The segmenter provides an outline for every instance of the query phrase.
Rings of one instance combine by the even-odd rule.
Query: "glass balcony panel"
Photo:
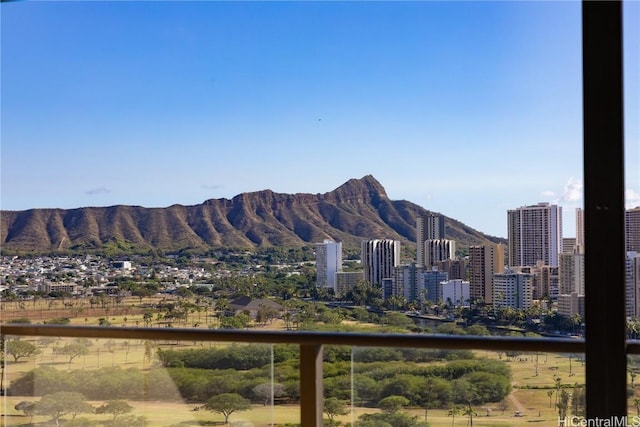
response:
[[[585,380],[584,359],[582,354],[561,354],[537,352],[507,351],[420,349],[398,348],[360,348],[353,348],[351,406],[349,413],[335,418],[343,422],[359,422],[365,425],[401,425],[424,426],[427,421],[430,427],[459,425],[490,426],[503,426],[558,425],[558,417],[563,414],[569,422],[574,417],[583,418],[585,406]],[[326,389],[330,379],[324,379]]]
[[[77,426],[108,425],[119,426],[172,426],[225,424],[243,426],[299,424],[299,353],[297,345],[275,346],[267,344],[246,344],[202,342],[43,337],[25,337],[5,336],[5,355],[3,370],[3,427],[47,423]]]

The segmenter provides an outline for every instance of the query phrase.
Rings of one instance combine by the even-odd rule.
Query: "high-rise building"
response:
[[[489,244],[481,246],[471,246],[469,249],[469,270],[470,296],[472,300],[480,299],[489,304],[493,303],[492,287],[493,274],[503,272],[504,268],[504,248],[502,244]]]
[[[581,247],[577,246],[572,253],[565,252],[559,255],[559,277],[558,281],[559,289],[559,294],[567,294],[576,293],[579,295],[584,295],[585,283],[585,271],[584,254],[581,250]]]
[[[577,240],[576,238],[568,237],[563,237],[562,242],[562,249],[563,247],[562,253],[573,253],[578,245],[577,244]]]
[[[401,265],[395,268],[394,275],[394,284],[393,295],[404,297],[407,302],[417,301],[422,302],[424,298],[423,292],[424,286],[424,269],[415,263],[405,265]]]
[[[331,289],[336,293],[336,273],[342,270],[342,243],[325,239],[322,243],[318,243],[315,245],[317,278],[316,282],[316,286]]]
[[[416,219],[416,241],[417,257],[416,257],[418,265],[424,267],[425,265],[424,241],[431,240],[445,239],[445,217],[442,215],[429,212],[421,216]]]
[[[559,287],[558,283],[559,279],[558,267],[546,265],[542,261],[538,261],[536,265],[531,267],[527,266],[514,268],[513,270],[533,275],[532,299],[537,300],[551,298],[551,300],[556,301],[558,296],[558,291]]]
[[[576,223],[576,245],[579,246],[584,247],[585,242],[584,237],[584,211],[580,208],[576,208],[575,215],[576,215],[575,219]]]
[[[635,208],[631,209],[625,211],[625,240],[626,250],[629,251],[640,252],[640,206]]]
[[[441,283],[442,291],[442,301],[454,307],[469,306],[470,300],[470,286],[469,282],[458,279],[452,279]]]
[[[466,269],[467,263],[465,259],[460,258],[456,259],[453,259],[441,261],[432,264],[437,267],[441,271],[447,272],[450,279],[458,279],[467,280],[467,273]]]
[[[508,211],[509,267],[522,266],[535,266],[538,261],[542,261],[547,265],[558,266],[558,255],[562,250],[562,208],[548,203],[538,203],[537,205],[527,206]]]
[[[394,268],[400,264],[400,241],[387,239],[362,241],[361,245],[361,260],[364,270],[364,280],[371,285],[382,286],[382,279],[393,278],[394,272]]]
[[[510,307],[514,309],[521,309],[525,310],[531,307],[532,302],[533,282],[533,274],[518,272],[508,269],[501,273],[494,274],[493,281],[493,305],[495,310],[501,307]]]
[[[558,296],[557,307],[557,312],[562,315],[566,317],[570,317],[577,314],[584,318],[584,295],[580,295],[574,292],[569,294],[562,294]]]
[[[335,274],[336,278],[336,282],[335,297],[341,297],[345,295],[359,283],[363,280],[363,271],[339,271]]]
[[[640,317],[640,253],[633,251],[628,251],[626,258],[625,282],[626,300],[626,315],[629,317]]]
[[[429,239],[424,242],[424,265],[427,269],[442,261],[451,260],[455,258],[456,245],[454,240],[440,239]]]
[[[439,271],[436,266],[431,268],[433,269],[423,272],[424,280],[424,288],[421,293],[424,299],[434,303],[439,303],[442,299],[442,282],[445,282],[449,280],[447,272]]]

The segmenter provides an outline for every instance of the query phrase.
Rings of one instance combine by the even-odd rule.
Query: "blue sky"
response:
[[[68,208],[122,204],[161,208],[174,204],[195,205],[212,198],[230,198],[239,193],[268,189],[283,193],[325,193],[352,179],[371,174],[381,182],[391,199],[405,199],[459,220],[486,233],[506,237],[506,210],[545,200],[563,205],[566,236],[574,236],[573,209],[581,205],[582,163],[580,2],[148,2],[18,2],[2,4],[1,209],[10,210],[51,207]],[[639,98],[640,2],[625,4],[625,51],[627,184],[630,205],[640,204]]]

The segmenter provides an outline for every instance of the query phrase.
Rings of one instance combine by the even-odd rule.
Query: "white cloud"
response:
[[[627,189],[625,192],[625,205],[626,209],[629,209],[634,208],[640,206],[640,193],[632,189]]]
[[[555,197],[555,192],[550,190],[545,190],[540,193],[542,197],[549,198]]]
[[[204,184],[201,186],[203,189],[212,190],[221,189],[225,187],[222,185],[212,184],[214,185]]]
[[[564,202],[577,202],[582,200],[583,194],[583,185],[582,181],[574,178],[570,177],[564,187],[563,193],[561,199]]]
[[[106,194],[110,193],[111,191],[107,188],[103,186],[96,188],[85,191],[85,194],[89,195],[93,195]]]

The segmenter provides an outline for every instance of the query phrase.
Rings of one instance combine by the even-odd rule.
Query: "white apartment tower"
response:
[[[505,270],[504,272],[495,274],[493,278],[493,302],[494,310],[500,307],[510,307],[514,309],[521,309],[525,310],[531,307],[532,302],[533,282],[533,275],[526,273],[516,272],[512,270]]]
[[[370,284],[380,286],[383,279],[391,279],[394,275],[394,268],[400,264],[400,241],[387,239],[377,240],[362,241],[361,245],[361,260],[364,270],[364,280]]]
[[[440,239],[429,239],[424,242],[424,265],[429,268],[435,265],[439,262],[455,259],[456,244],[454,240]]]
[[[322,287],[332,289],[335,295],[337,293],[336,280],[336,273],[342,270],[342,243],[324,239],[323,243],[317,243],[315,246],[317,279],[316,283],[318,287]]]
[[[504,248],[502,244],[490,244],[481,246],[471,246],[469,249],[469,269],[470,297],[472,300],[479,299],[490,305],[493,301],[493,297],[492,293],[493,285],[493,275],[504,271]]]
[[[640,206],[625,211],[625,239],[626,251],[640,252]]]
[[[454,307],[469,306],[470,298],[470,286],[469,282],[458,279],[452,279],[441,283],[442,293],[442,301]]]
[[[424,241],[431,240],[445,239],[445,217],[442,215],[429,212],[417,218],[416,223],[416,245],[417,253],[416,257],[418,266],[422,267],[426,266],[425,262]]]
[[[545,265],[558,266],[558,255],[562,250],[562,208],[548,203],[538,203],[537,205],[527,206],[508,211],[509,267],[524,266],[535,266],[538,261],[543,261]]]

